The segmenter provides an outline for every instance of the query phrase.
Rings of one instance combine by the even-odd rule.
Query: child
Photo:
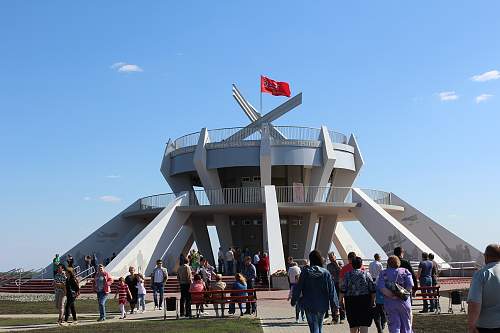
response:
[[[293,294],[293,290],[297,284],[300,276],[301,270],[298,266],[296,262],[292,262],[288,270],[288,273],[290,285],[290,289],[289,294],[287,299],[289,302],[291,298]],[[295,307],[295,311],[296,323],[299,323],[299,313],[301,316],[302,322],[305,322],[305,310],[301,307],[300,302],[297,302],[296,306]]]
[[[133,297],[132,296],[127,284],[125,283],[125,279],[122,277],[120,277],[115,298],[118,297],[119,303],[119,307],[121,314],[120,320],[121,319],[125,319],[126,317],[125,305],[127,302],[127,297],[128,295],[131,299]]]
[[[201,275],[197,274],[194,276],[194,280],[190,287],[190,292],[200,292],[205,290],[206,289],[205,284],[202,279]],[[203,300],[203,294],[194,294],[190,296],[193,303],[197,303]],[[197,315],[199,315],[200,311],[203,307],[203,305],[201,304],[196,304],[196,311]]]
[[[141,273],[137,274],[137,278],[138,302],[138,308],[140,305],[141,309],[141,313],[144,313],[145,309],[145,300],[146,290],[144,284],[144,277]]]

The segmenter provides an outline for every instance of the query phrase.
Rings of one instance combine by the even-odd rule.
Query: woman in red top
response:
[[[266,252],[264,252],[261,257],[257,265],[258,273],[263,284],[268,284],[269,282],[268,277],[269,279],[269,273],[270,267],[269,258]]]

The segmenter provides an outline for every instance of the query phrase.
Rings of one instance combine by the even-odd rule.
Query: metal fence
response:
[[[377,190],[369,189],[361,189],[364,193],[368,195],[372,200],[379,204],[391,205],[391,193]]]
[[[342,133],[330,130],[328,131],[332,142],[334,143],[347,144],[348,144],[348,141],[347,136]]]
[[[188,134],[176,139],[173,143],[175,148],[175,150],[182,148],[197,145],[200,133],[201,132],[194,132],[196,133],[192,133]]]
[[[177,197],[174,193],[166,193],[164,194],[153,195],[151,196],[145,197],[140,199],[140,209],[142,210],[146,210],[159,208],[163,208],[165,207]]]
[[[352,192],[351,188],[340,188],[325,186],[327,187],[309,186],[276,186],[276,191],[277,201],[280,203],[311,203],[315,202],[330,203],[348,203],[352,202]]]
[[[262,187],[242,187],[240,188],[208,189],[191,191],[189,197],[189,205],[192,206],[225,205],[244,204],[259,204],[263,202]]]

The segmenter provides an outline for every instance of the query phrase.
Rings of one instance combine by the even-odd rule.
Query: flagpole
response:
[[[260,112],[262,116],[262,86],[261,88],[262,82],[262,75],[260,78],[260,83],[259,85],[260,89],[259,87],[260,93]]]

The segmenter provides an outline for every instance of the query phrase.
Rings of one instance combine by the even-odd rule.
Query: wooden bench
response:
[[[414,295],[412,298],[412,306],[423,306],[423,301],[435,301],[436,305],[435,310],[436,315],[441,313],[440,300],[440,286],[438,285],[436,286],[423,286],[417,287],[413,289]],[[415,304],[415,301],[422,301],[422,303]]]
[[[227,309],[226,304],[239,304],[237,303],[256,304],[257,302],[256,289],[247,289],[245,290],[209,290],[198,292],[190,292],[191,296],[191,305],[203,305],[214,304],[218,305],[223,306]],[[198,310],[196,310],[196,315],[198,318],[200,314]],[[257,308],[255,305],[255,315],[257,315]],[[247,295],[238,295],[246,292]],[[237,295],[230,295],[235,294]]]

